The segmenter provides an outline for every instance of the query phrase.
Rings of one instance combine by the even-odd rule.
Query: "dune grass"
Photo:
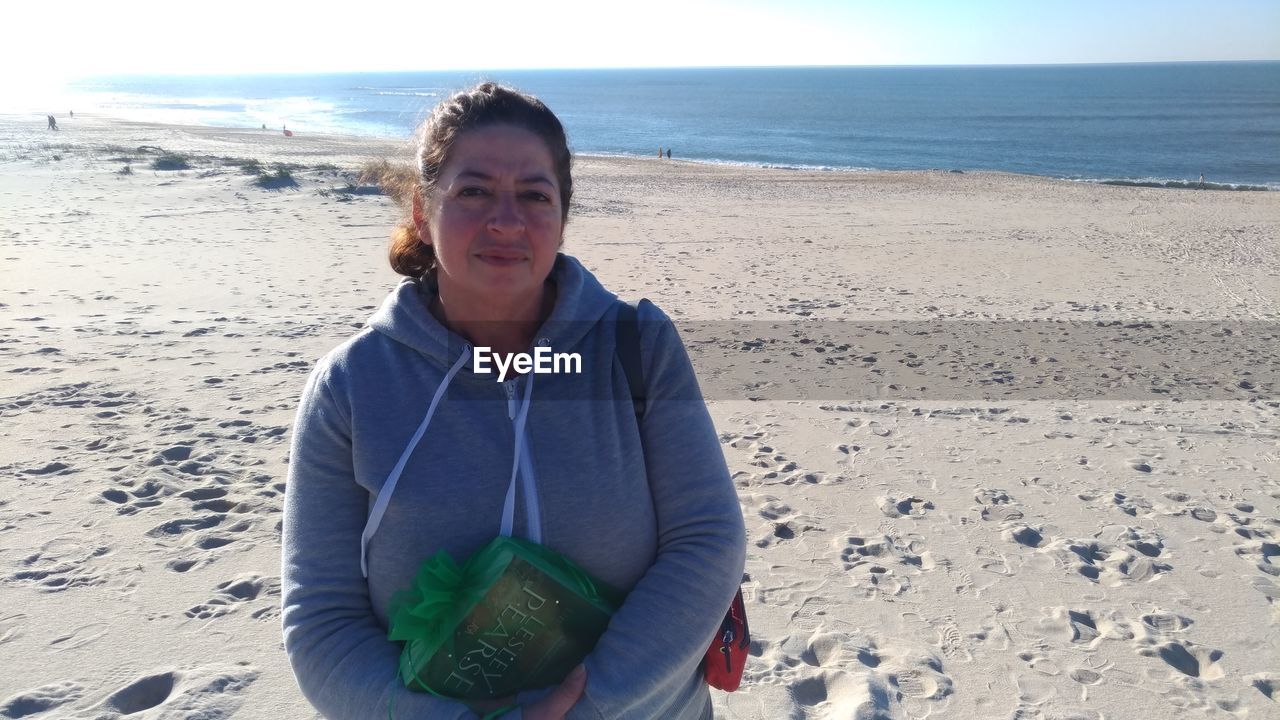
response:
[[[276,164],[273,172],[259,171],[253,183],[261,188],[270,189],[279,189],[287,187],[296,187],[298,183],[294,177],[290,168],[284,164]]]
[[[191,168],[189,156],[183,154],[167,152],[152,160],[150,166],[153,170],[168,171],[186,170]]]

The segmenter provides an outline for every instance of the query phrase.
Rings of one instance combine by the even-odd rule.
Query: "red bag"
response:
[[[728,610],[718,631],[704,657],[704,673],[706,681],[710,686],[728,692],[736,691],[740,686],[749,651],[750,639],[742,591],[739,589]]]

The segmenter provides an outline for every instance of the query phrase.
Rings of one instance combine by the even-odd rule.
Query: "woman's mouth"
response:
[[[476,256],[479,260],[487,264],[500,267],[504,267],[521,264],[525,261],[524,255],[519,253],[491,252],[476,253]]]

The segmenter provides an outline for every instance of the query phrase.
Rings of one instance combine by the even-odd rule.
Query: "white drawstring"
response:
[[[516,480],[520,470],[522,457],[524,453],[524,437],[533,381],[533,373],[528,373],[524,376],[525,384],[523,396],[515,420],[514,454],[512,472],[508,490],[505,499],[500,534],[505,537],[511,537],[513,530],[516,493]],[[541,523],[535,481],[527,468],[523,480],[526,517],[526,536],[530,541],[541,544]]]
[[[450,369],[437,389],[422,422],[380,490],[374,504],[361,537],[361,569],[363,577],[368,578],[367,559],[368,543],[375,533],[382,519],[403,469],[426,430],[439,403],[452,379],[463,366],[471,354],[471,346],[464,344],[463,351]]]

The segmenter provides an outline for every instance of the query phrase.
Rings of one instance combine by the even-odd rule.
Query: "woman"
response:
[[[406,277],[359,333],[320,361],[306,385],[295,424],[283,528],[283,620],[285,647],[302,691],[317,709],[331,720],[382,717],[393,707],[396,718],[472,718],[488,709],[405,689],[397,675],[398,645],[386,639],[391,595],[409,586],[422,560],[443,549],[461,561],[504,529],[552,548],[628,596],[583,666],[558,687],[521,693],[507,718],[616,718],[692,720],[711,717],[709,696],[698,665],[741,578],[745,550],[742,517],[718,442],[686,353],[670,321],[652,305],[642,304],[639,320],[646,407],[638,418],[615,347],[617,300],[575,258],[559,253],[572,192],[571,159],[561,124],[539,100],[487,82],[441,103],[419,131],[416,181],[408,193],[408,218],[393,235],[391,266]],[[538,346],[581,356],[581,374],[527,374],[497,382],[494,372],[476,372],[472,348],[489,347],[494,354],[526,352]]]

